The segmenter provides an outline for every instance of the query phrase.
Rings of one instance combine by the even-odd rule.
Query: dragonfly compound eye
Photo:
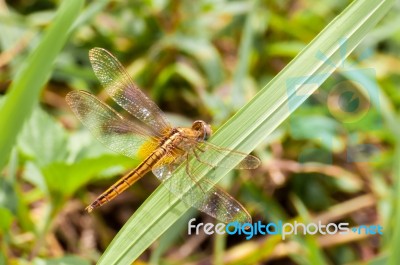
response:
[[[192,128],[193,129],[199,132],[200,132],[200,134],[198,138],[205,141],[209,139],[210,138],[212,134],[212,130],[209,124],[208,124],[201,120],[198,120],[193,123]]]
[[[203,138],[205,141],[209,139],[210,138],[212,134],[212,130],[210,125],[208,124],[204,124],[203,130],[204,128],[204,134]]]

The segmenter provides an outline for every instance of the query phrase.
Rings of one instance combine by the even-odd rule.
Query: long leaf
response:
[[[246,152],[250,152],[287,118],[301,103],[317,89],[342,62],[376,24],[388,11],[395,0],[378,1],[372,0],[359,0],[354,2],[324,29],[301,53],[245,106],[220,129],[212,140],[213,143],[233,149],[237,149]],[[137,258],[147,248],[187,210],[188,206],[176,199],[172,199],[168,191],[161,185],[135,213],[120,231],[101,258],[98,264],[128,264]],[[227,171],[219,172],[218,179],[222,178]],[[324,55],[325,59],[321,59],[320,55]],[[343,44],[347,47],[344,51]]]
[[[69,35],[69,30],[83,4],[84,0],[71,0],[63,2],[53,23],[52,23],[38,46],[28,59],[25,65],[19,71],[15,79],[9,89],[6,100],[0,110],[0,128],[2,128],[0,135],[0,169],[4,167],[13,145],[15,144],[16,138],[23,125],[24,121],[29,117],[38,101],[39,96],[42,88],[49,78],[54,60],[64,45]]]

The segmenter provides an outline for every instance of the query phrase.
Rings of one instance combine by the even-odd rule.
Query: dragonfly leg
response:
[[[197,149],[203,153],[206,151],[199,146],[196,146]]]
[[[197,153],[196,154],[196,149],[193,149],[193,153],[198,161],[202,163],[203,164],[210,166],[208,167],[214,168],[215,166],[211,164],[200,159]],[[199,148],[200,151],[203,152],[205,151]]]
[[[187,153],[186,156],[186,163],[185,168],[187,175],[191,178],[195,185],[198,185],[202,192],[205,194],[205,192],[198,181],[196,181],[196,179],[190,171],[189,158],[189,153]]]

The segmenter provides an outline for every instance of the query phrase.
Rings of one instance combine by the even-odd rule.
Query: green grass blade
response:
[[[321,248],[317,242],[317,238],[312,235],[306,235],[303,239],[303,237],[299,235],[295,235],[295,237],[298,237],[300,242],[304,246],[307,259],[310,264],[318,264],[320,265],[329,264],[326,259]],[[312,223],[311,217],[306,207],[302,201],[296,195],[291,196],[291,200],[301,219],[305,223]]]
[[[0,110],[0,127],[2,129],[0,136],[0,168],[3,168],[7,160],[13,145],[15,144],[16,138],[23,125],[24,121],[29,117],[38,101],[39,96],[42,88],[50,76],[54,60],[67,40],[69,29],[77,16],[83,4],[83,0],[62,1],[63,2],[53,23],[52,23],[38,46],[28,59],[24,67],[20,69],[15,79],[11,85],[7,98]]]
[[[275,129],[336,69],[349,54],[388,11],[395,0],[378,1],[370,0],[359,0],[354,2],[323,30],[301,53],[245,106],[220,129],[212,139],[213,143],[233,149],[238,149],[245,152],[250,152]],[[171,198],[168,191],[161,185],[135,213],[121,230],[100,259],[98,264],[129,264],[135,259],[147,248],[187,210],[188,206],[176,199]],[[221,179],[227,171],[219,171],[217,180]],[[324,54],[326,59],[322,60],[317,57],[318,54]],[[345,37],[346,50],[343,51],[343,41]]]

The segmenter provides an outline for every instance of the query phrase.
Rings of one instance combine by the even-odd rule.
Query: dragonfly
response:
[[[151,171],[169,191],[185,203],[223,222],[228,223],[234,221],[251,223],[251,217],[245,208],[231,196],[206,177],[200,177],[201,164],[212,169],[219,167],[242,169],[253,169],[259,167],[260,161],[257,157],[211,144],[207,141],[212,134],[211,126],[202,120],[195,120],[191,127],[172,127],[165,115],[156,104],[147,97],[134,82],[122,65],[111,53],[102,48],[94,48],[89,51],[89,58],[96,76],[109,95],[126,113],[122,114],[86,91],[72,91],[67,94],[66,101],[79,120],[90,130],[94,137],[110,149],[125,156],[141,161],[136,168],[124,175],[114,184],[95,199],[86,209],[89,212],[109,202]]]

